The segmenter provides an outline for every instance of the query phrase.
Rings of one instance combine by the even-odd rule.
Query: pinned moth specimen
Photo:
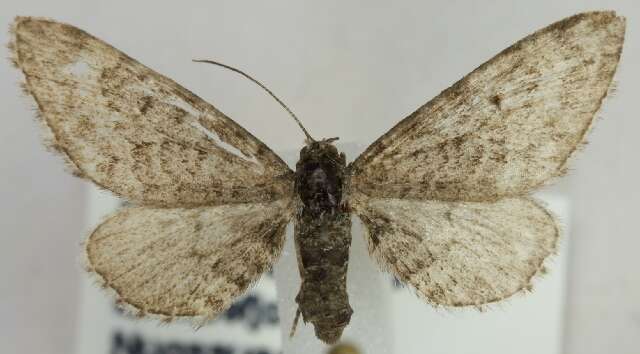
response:
[[[559,229],[552,215],[529,194],[565,172],[568,160],[583,141],[609,89],[622,51],[626,21],[612,12],[588,12],[569,17],[529,35],[485,63],[401,121],[349,164],[333,143],[336,138],[315,140],[308,133],[294,172],[263,143],[224,114],[172,80],[148,68],[108,44],[75,27],[45,19],[18,17],[12,28],[13,61],[24,74],[26,92],[34,98],[53,148],[65,157],[72,171],[136,205],[120,210],[97,227],[85,242],[87,265],[126,308],[141,315],[153,315],[166,319],[188,316],[202,321],[216,317],[277,261],[282,249],[287,225],[292,220],[302,286],[296,298],[303,321],[312,323],[317,337],[328,344],[338,341],[352,314],[345,288],[353,213],[364,222],[369,251],[382,268],[413,288],[422,299],[435,306],[476,306],[496,302],[530,287],[533,276],[542,272],[544,260],[555,251]]]

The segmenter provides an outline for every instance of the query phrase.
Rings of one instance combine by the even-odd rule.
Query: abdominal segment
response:
[[[316,337],[327,343],[334,343],[339,340],[344,329],[348,324],[353,311],[349,305],[346,284],[349,249],[351,241],[351,221],[348,213],[342,212],[337,212],[316,217],[308,214],[299,215],[296,219],[295,228],[295,239],[302,282],[300,290],[296,298],[304,322],[311,322],[314,326]]]

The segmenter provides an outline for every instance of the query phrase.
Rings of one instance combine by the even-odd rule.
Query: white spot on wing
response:
[[[70,64],[69,65],[65,67],[65,70],[72,75],[78,77],[83,77],[87,75],[90,71],[90,67],[89,66],[86,62],[82,61],[77,61],[77,62]]]
[[[235,147],[221,140],[219,136],[215,133],[207,129],[198,122],[194,121],[189,124],[194,127],[206,135],[209,139],[213,140],[216,145],[221,148],[228,152],[233,154],[247,161],[254,162],[252,163],[258,164],[258,162],[254,156],[248,157]]]
[[[85,83],[87,82],[94,81],[95,72],[90,65],[83,61],[81,60],[66,65],[63,70],[68,74],[74,77],[73,80],[76,80],[78,83],[75,88],[74,95],[77,97],[85,98],[91,95],[90,89],[87,88]]]
[[[190,114],[195,117],[197,117],[201,114],[190,105],[180,99],[176,98],[178,97],[171,96],[166,98],[165,103],[175,106],[181,109],[182,109]]]
[[[203,126],[196,120],[202,113],[186,102],[174,96],[159,98],[157,93],[147,88],[143,88],[143,92],[147,95],[156,97],[166,104],[172,105],[181,109],[188,113],[194,120],[189,124],[205,134],[210,139],[219,147],[230,153],[235,155],[247,161],[260,165],[255,156],[247,156],[235,147],[223,141],[216,133],[209,130]],[[151,78],[148,82],[152,82]]]

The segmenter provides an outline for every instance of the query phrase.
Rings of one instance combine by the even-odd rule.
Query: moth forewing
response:
[[[576,15],[553,24],[526,37],[482,65],[410,115],[381,137],[351,164],[353,188],[371,196],[431,200],[464,201],[494,201],[502,198],[526,195],[566,170],[567,161],[582,142],[610,86],[621,54],[626,21],[612,12],[591,12]]]
[[[75,27],[49,20],[18,16],[12,28],[14,60],[25,75],[25,89],[35,100],[41,117],[51,133],[53,146],[70,160],[79,174],[100,186],[139,204],[169,207],[269,201],[291,197],[293,183],[293,173],[280,158],[261,142],[218,110],[175,82],[148,68],[106,43]]]

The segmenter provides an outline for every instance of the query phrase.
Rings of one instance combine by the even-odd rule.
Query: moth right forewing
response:
[[[284,162],[259,140],[215,108],[173,81],[146,67],[108,44],[73,26],[43,19],[17,17],[12,29],[13,60],[25,75],[25,91],[35,99],[39,113],[51,135],[52,146],[66,157],[77,174],[138,204],[158,206],[194,206],[275,200],[292,195],[292,173]]]
[[[87,269],[94,274],[103,286],[113,292],[118,303],[138,315],[150,315],[169,320],[178,317],[193,317],[200,321],[213,318],[224,310],[266,271],[271,268],[281,253],[285,238],[285,229],[293,213],[292,203],[287,199],[273,202],[236,204],[210,207],[186,208],[154,208],[138,207],[122,209],[97,227],[85,243]]]
[[[414,288],[420,297],[435,305],[452,306],[478,306],[503,300],[520,291],[529,289],[534,276],[542,272],[545,261],[556,249],[559,233],[557,223],[549,212],[530,198],[508,198],[493,202],[462,202],[422,201],[385,198],[369,198],[362,196],[354,200],[354,210],[364,224],[370,253],[384,271],[388,271],[400,280]]]
[[[621,54],[625,30],[625,20],[612,12],[589,12],[573,16],[546,27],[521,40],[482,65],[406,118],[381,137],[350,165],[353,188],[371,196],[428,200],[467,201],[485,201],[524,195],[565,171],[567,161],[583,141],[603,100],[607,94]]]

